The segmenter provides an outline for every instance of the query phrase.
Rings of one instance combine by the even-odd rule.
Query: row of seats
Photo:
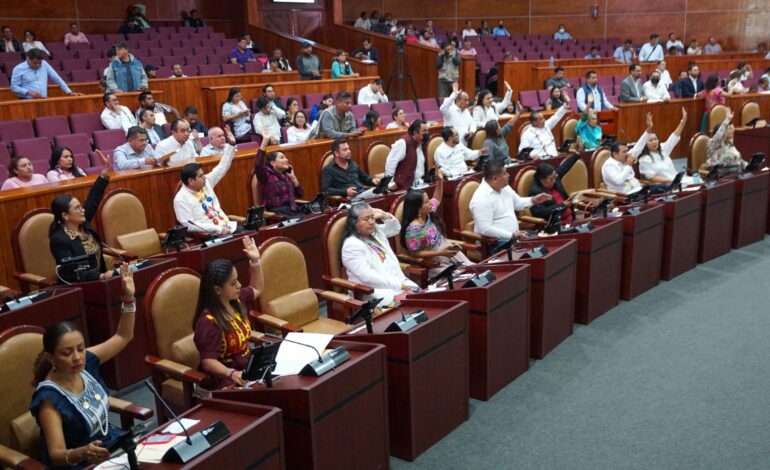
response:
[[[542,44],[565,44],[588,45],[617,44],[622,43],[621,38],[614,37],[610,38],[593,37],[577,38],[570,41],[559,41],[550,36],[538,35],[513,35],[509,38],[504,36],[472,36],[465,38],[475,44],[485,44],[498,43],[503,44],[507,43],[520,44],[520,45],[527,44],[533,45]]]

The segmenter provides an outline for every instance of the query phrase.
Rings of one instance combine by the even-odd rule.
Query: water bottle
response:
[[[552,54],[550,57],[549,64],[549,65],[552,69],[554,66],[554,58]]]
[[[697,171],[697,170],[693,173],[692,178],[693,185],[698,185],[702,184],[702,180],[699,171]]]

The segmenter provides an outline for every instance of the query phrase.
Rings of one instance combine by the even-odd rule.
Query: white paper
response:
[[[175,421],[164,429],[162,432],[164,434],[180,434],[184,432],[183,427],[188,430],[200,422],[200,420],[195,420],[191,419],[181,418],[179,421],[183,424],[180,427],[179,423]]]
[[[689,186],[687,187],[682,189],[683,192],[687,192],[696,191],[702,188],[700,187],[702,186]]]
[[[324,351],[332,339],[334,335],[314,333],[298,333],[292,332],[285,336],[286,340],[281,342],[276,358],[276,366],[274,374],[279,375],[294,375],[299,374],[303,367],[310,362],[318,359],[318,355]]]
[[[95,467],[95,470],[122,470],[129,467],[127,454],[124,453],[120,455],[103,462]]]
[[[180,442],[185,441],[186,437],[182,436],[175,436],[171,441],[161,444],[150,444],[146,445],[142,444],[138,445],[136,450],[137,460],[144,463],[161,463],[162,459],[166,452]]]

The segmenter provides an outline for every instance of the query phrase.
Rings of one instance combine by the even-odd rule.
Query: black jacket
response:
[[[84,204],[86,220],[83,225],[84,230],[91,234],[100,246],[98,255],[101,259],[100,266],[100,272],[95,270],[83,273],[82,278],[83,281],[91,281],[98,280],[100,274],[106,271],[105,261],[102,252],[101,245],[102,241],[99,235],[93,228],[90,223],[96,213],[104,194],[106,188],[110,179],[100,176],[96,178]],[[81,256],[86,254],[80,238],[71,239],[69,235],[65,232],[62,225],[58,225],[51,230],[50,237],[50,250],[56,261],[57,265],[61,264],[62,260],[69,257]],[[63,276],[64,280],[68,282],[77,282],[78,279],[68,276]]]
[[[366,58],[375,62],[378,62],[379,56],[377,49],[370,47],[367,51],[363,48],[357,49],[351,52],[352,57],[356,58],[357,54],[361,53]]]
[[[23,55],[24,51],[22,45],[19,40],[14,37],[11,41],[16,52]],[[6,48],[5,43],[5,39],[1,37],[0,42],[0,52],[9,52],[5,50]]]
[[[700,78],[696,79],[696,83],[697,89],[694,89],[692,81],[689,76],[681,81],[681,90],[682,98],[692,98],[699,92],[704,90],[704,83]]]
[[[573,154],[562,162],[556,170],[556,179],[554,187],[566,201],[569,195],[564,188],[561,180],[564,175],[569,172],[579,158],[579,154]],[[540,204],[533,205],[530,210],[533,216],[544,219],[548,218],[552,210],[556,205],[556,201],[552,199]],[[527,195],[531,197],[541,193],[550,193],[550,191],[543,187],[538,181],[534,181]]]

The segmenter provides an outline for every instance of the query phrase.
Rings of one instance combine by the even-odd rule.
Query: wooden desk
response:
[[[0,332],[15,326],[26,325],[33,325],[46,328],[62,321],[68,321],[74,323],[83,334],[87,345],[93,345],[89,340],[83,297],[83,291],[77,287],[60,286],[44,289],[50,296],[31,305],[12,311],[0,313]]]
[[[118,390],[146,378],[150,374],[141,359],[148,354],[147,339],[143,333],[146,329],[143,297],[151,282],[163,271],[177,266],[176,259],[160,258],[148,259],[150,265],[135,272],[134,276],[136,304],[135,336],[124,350],[113,359],[101,366],[101,375],[110,388]],[[98,344],[108,339],[116,332],[121,313],[121,280],[116,276],[108,280],[87,282],[75,284],[83,290],[87,323],[91,344]]]
[[[542,238],[545,240],[577,240],[577,273],[574,322],[588,324],[617,305],[619,301],[621,280],[622,240],[623,228],[620,220],[595,219],[590,222],[595,227],[588,232],[582,233],[560,234],[553,237]]]
[[[232,262],[238,272],[239,279],[245,286],[249,281],[249,273],[248,260],[243,251],[243,244],[242,237],[249,236],[255,237],[255,242],[260,243],[256,240],[257,232],[251,231],[235,234],[232,239],[223,242],[209,247],[205,247],[201,244],[190,247],[179,252],[173,251],[161,256],[168,258],[176,259],[179,267],[186,267],[202,274],[209,262],[218,259],[223,258]]]
[[[652,203],[642,206],[642,212],[635,215],[622,215],[623,227],[623,252],[621,286],[621,299],[630,300],[657,285],[660,280],[662,253],[664,209],[661,205]]]
[[[199,404],[178,417],[201,421],[187,430],[191,435],[203,429],[219,419],[224,423],[230,433],[229,437],[185,464],[162,463],[158,464],[141,463],[142,469],[209,469],[214,470],[242,468],[272,470],[284,469],[285,456],[281,410],[277,408],[215,399],[202,399]],[[171,422],[167,422],[149,434],[159,433]]]
[[[697,263],[697,257],[699,245],[699,234],[701,219],[701,206],[700,195],[696,192],[679,192],[674,195],[676,199],[670,200],[659,198],[654,201],[664,206],[664,224],[663,247],[661,266],[661,279],[669,280],[695,267]]]
[[[718,257],[729,252],[731,248],[734,215],[735,185],[734,180],[720,180],[715,186],[701,186],[701,222],[699,240],[698,262],[702,263]]]
[[[401,309],[406,315],[420,309],[424,310],[429,320],[406,332],[384,332],[393,321],[401,319],[401,311],[392,310],[376,318],[373,325],[373,334],[367,334],[365,329],[355,329],[353,334],[341,334],[336,337],[342,340],[385,345],[387,349],[388,379],[388,400],[390,431],[390,451],[392,456],[411,461],[469,418],[468,352],[468,303],[459,301],[441,300],[408,299],[402,302]]]
[[[345,346],[352,358],[337,368],[320,377],[284,376],[274,381],[274,386],[270,389],[257,385],[250,389],[224,389],[213,392],[213,398],[279,407],[282,411],[286,462],[286,467],[292,469],[387,468],[389,464],[388,439],[388,400],[386,384],[386,349],[383,345],[333,341],[329,347]]]
[[[7,101],[0,101],[0,121],[10,120],[33,119],[38,117],[59,115],[68,116],[75,113],[100,112],[104,109],[103,93],[93,93],[80,96],[66,96],[25,100],[15,99]],[[138,92],[122,93],[117,95],[123,105],[134,107],[137,102]],[[152,89],[152,93],[157,101],[163,102],[165,98],[163,91]]]
[[[767,224],[768,204],[768,190],[770,186],[770,171],[760,171],[735,177],[735,205],[732,242],[732,247],[736,249],[760,241],[764,238]]]
[[[413,294],[408,297],[417,301],[424,299],[444,299],[463,300],[469,302],[469,349],[470,397],[481,400],[487,400],[519,376],[528,370],[530,357],[529,333],[529,311],[530,267],[526,265],[486,265],[482,264],[465,268],[465,272],[481,273],[488,269],[494,272],[497,279],[484,287],[462,288],[466,281],[455,281],[454,289]]]
[[[565,339],[572,334],[574,321],[577,245],[575,240],[539,240],[519,243],[518,247],[526,251],[543,244],[550,252],[542,258],[522,259],[523,251],[514,251],[512,261],[508,261],[506,252],[500,252],[489,258],[485,263],[520,264],[527,264],[531,266],[530,291],[530,356],[541,359]]]

